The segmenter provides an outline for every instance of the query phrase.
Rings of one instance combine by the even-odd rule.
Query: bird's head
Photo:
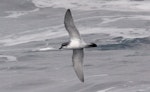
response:
[[[93,43],[91,43],[86,47],[97,47],[97,44]]]
[[[67,47],[69,43],[70,42],[64,42],[66,43],[62,43],[61,47],[58,49],[62,49]]]

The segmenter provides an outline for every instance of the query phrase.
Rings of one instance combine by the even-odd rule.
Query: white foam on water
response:
[[[137,9],[145,10],[149,11],[150,7],[150,2],[146,2],[141,4],[140,3],[135,6]]]
[[[124,87],[117,87],[108,91],[109,92],[149,92],[150,90],[150,89],[149,85],[145,85],[143,84],[141,85],[137,85]],[[106,92],[107,92],[107,91],[106,90]]]
[[[11,14],[7,16],[4,17],[7,18],[17,18],[28,13],[23,12],[18,12],[12,11],[14,12],[7,12]]]
[[[57,8],[66,8],[66,9],[70,8],[76,10],[97,10],[102,9],[117,10],[133,11],[149,11],[150,9],[150,2],[148,1],[137,1],[121,0],[113,0],[109,1],[103,0],[32,0],[32,1],[35,5],[36,6],[40,8],[50,7]]]
[[[107,88],[102,90],[96,91],[99,92],[149,92],[150,90],[150,86],[149,88],[150,85],[149,84],[135,83],[132,81],[128,81],[128,83],[125,83],[117,85],[113,85],[113,87]]]
[[[62,32],[64,31],[56,32],[51,32],[57,30],[58,30],[58,29],[53,28],[55,29],[48,28],[50,29],[45,28],[45,29],[43,28],[41,29],[36,29],[35,28],[36,32],[34,30],[30,30],[26,32],[28,33],[24,32],[16,34],[14,34],[4,37],[0,39],[0,44],[2,44],[4,46],[11,46],[24,43],[35,41],[42,41],[42,40],[55,38],[67,35],[67,32],[63,33]],[[61,30],[60,28],[59,31],[60,30]]]
[[[116,87],[111,87],[109,88],[97,91],[98,92],[110,92],[108,91],[115,88]]]
[[[11,46],[24,43],[35,41],[41,41],[41,40],[57,38],[60,37],[69,35],[65,29],[63,24],[61,24],[57,26],[47,27],[31,30],[27,30],[23,32],[13,34],[5,36],[0,38],[0,44],[4,46]],[[113,37],[119,37],[121,36],[126,39],[127,38],[141,38],[148,37],[150,36],[150,32],[149,29],[141,28],[119,28],[111,27],[107,28],[97,27],[91,27],[85,26],[87,27],[79,26],[78,27],[78,28],[81,34],[91,34],[95,33],[108,34]],[[105,20],[100,24],[104,23],[107,23],[119,20],[120,19],[126,18],[137,19],[146,20],[150,20],[150,17],[148,16],[137,15],[133,16],[131,15],[129,16],[118,16],[115,18],[111,18],[115,16],[98,16],[88,17],[80,19],[75,20],[75,22],[77,22],[90,19],[102,17]]]
[[[52,47],[47,46],[49,47],[45,47],[37,48],[30,51],[37,52],[43,52],[48,51],[59,50]]]
[[[2,58],[2,61],[8,61],[6,62],[11,61],[17,61],[17,57],[8,55],[0,55],[0,61]]]
[[[133,18],[134,19],[135,18],[141,20],[139,19],[144,20],[150,20],[150,16],[145,16],[147,15],[141,16],[143,15],[140,15],[136,16],[132,16],[128,18]]]
[[[102,77],[109,76],[109,74],[100,74],[98,75],[94,75],[88,76],[85,78],[89,78],[98,77]]]
[[[9,14],[10,15],[3,17],[6,18],[17,18],[21,16],[25,15],[29,13],[38,11],[39,9],[38,8],[30,11],[8,11],[4,12]]]
[[[87,34],[96,33],[108,34],[113,37],[120,37],[120,36],[126,39],[127,38],[132,38],[130,39],[135,38],[140,38],[149,37],[150,35],[150,31],[149,31],[142,29],[127,28],[99,28],[98,27],[96,28],[97,27],[93,28],[88,27],[90,28],[86,27],[80,27],[80,30],[84,30],[80,32],[83,34]]]
[[[6,36],[6,37],[0,39],[0,44],[4,46],[11,46],[24,43],[35,41],[41,41],[47,39],[51,39],[61,37],[69,35],[68,34],[64,28],[59,26],[57,27],[47,29],[49,28],[38,29],[41,31],[33,32],[32,30],[30,34],[29,30],[27,34],[26,33]],[[150,31],[148,31],[144,29],[125,28],[108,28],[92,27],[94,28],[90,27],[78,27],[78,30],[79,28],[81,34],[83,35],[84,34],[92,34],[96,33],[107,34],[113,37],[119,37],[121,36],[126,39],[127,38],[140,38],[149,37],[150,35]]]

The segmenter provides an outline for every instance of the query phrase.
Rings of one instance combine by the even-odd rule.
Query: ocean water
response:
[[[150,0],[78,0],[0,0],[0,76],[0,92],[150,92],[149,67],[150,54],[149,50],[150,40]],[[71,54],[73,53],[70,51],[62,51],[58,50],[62,42],[68,41],[69,39],[68,34],[64,27],[63,20],[64,22],[64,15],[67,9],[71,9],[74,21],[83,38],[87,42],[95,42],[99,47],[93,48],[85,49],[85,62],[84,67],[85,79],[85,83],[81,83],[77,78],[72,67]]]
[[[129,10],[133,11],[131,10],[136,11],[149,11],[150,7],[149,5],[149,1],[147,0],[91,0],[93,1],[89,0],[81,0],[83,1],[77,0],[69,0],[71,1],[65,0],[58,1],[52,0],[33,0],[33,3],[38,7],[43,8],[47,7],[62,8],[71,8],[77,10],[94,10],[105,9],[109,9],[124,10],[122,11],[126,10],[129,11]]]
[[[111,36],[116,37],[120,36],[124,38],[144,38],[149,36],[150,35],[149,30],[149,19],[150,21],[149,14],[149,1],[140,1],[118,0],[107,0],[99,1],[95,0],[93,1],[87,0],[83,0],[79,4],[79,0],[69,0],[71,1],[65,0],[58,1],[48,0],[31,0],[33,1],[27,0],[21,1],[13,0],[15,1],[6,0],[2,0],[1,3],[1,15],[0,19],[2,23],[1,24],[1,31],[0,44],[5,45],[14,45],[33,41],[37,41],[46,39],[50,39],[65,36],[68,34],[63,32],[65,31],[63,23],[63,18],[65,10],[69,8],[73,10],[75,21],[82,34],[100,33],[107,34]],[[55,14],[52,12],[56,11],[56,13]],[[44,38],[41,34],[45,35]],[[11,25],[8,28],[7,25]],[[59,17],[54,17],[57,16]]]

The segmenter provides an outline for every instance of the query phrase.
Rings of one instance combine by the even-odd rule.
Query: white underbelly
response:
[[[81,41],[72,41],[68,46],[68,48],[74,49],[75,48],[84,48],[86,45],[86,43]]]

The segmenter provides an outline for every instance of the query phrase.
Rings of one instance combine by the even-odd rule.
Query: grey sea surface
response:
[[[69,38],[63,24],[64,16],[67,7],[68,8],[71,3],[66,2],[66,7],[60,7],[57,1],[49,0],[39,0],[39,2],[36,0],[0,0],[0,92],[150,92],[150,28],[150,12],[143,10],[131,10],[132,8],[124,10],[124,7],[117,10],[112,4],[112,9],[108,6],[101,9],[98,7],[89,6],[90,9],[84,9],[81,4],[75,3],[72,4],[81,7],[81,9],[76,9],[72,6],[71,8],[75,23],[81,34],[83,38],[86,42],[94,42],[99,46],[94,48],[86,48],[85,51],[84,66],[85,82],[81,83],[78,79],[73,69],[71,57],[72,57],[72,50],[57,50],[63,42],[69,41]],[[135,1],[123,0],[119,0],[123,2],[125,1],[137,3],[142,7],[143,2],[149,2],[146,0],[139,0]],[[101,4],[104,4],[110,1],[114,2],[117,0],[107,0]],[[87,8],[88,4],[84,6]],[[141,5],[138,3],[141,2]]]

